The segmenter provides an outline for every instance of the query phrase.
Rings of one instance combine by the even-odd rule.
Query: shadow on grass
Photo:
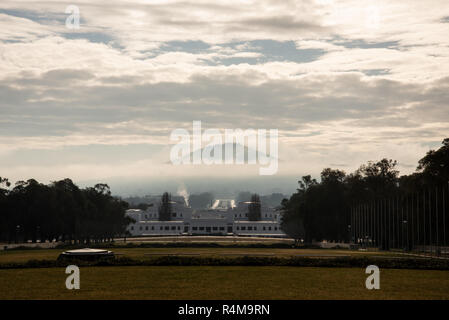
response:
[[[78,266],[280,266],[303,267],[358,268],[365,268],[369,265],[375,265],[381,268],[398,269],[445,270],[449,270],[449,260],[414,258],[404,258],[396,259],[381,257],[343,257],[321,258],[299,257],[256,257],[252,256],[230,257],[163,256],[160,256],[147,259],[134,259],[127,257],[117,257],[113,259],[102,259],[94,261],[86,261],[73,259],[51,260],[30,260],[26,262],[13,262],[0,264],[0,269],[37,268],[66,267],[67,265],[74,264]]]

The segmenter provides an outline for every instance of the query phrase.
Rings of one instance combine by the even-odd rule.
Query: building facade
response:
[[[127,228],[132,236],[192,235],[228,235],[251,236],[284,237],[285,233],[280,228],[280,212],[273,208],[261,206],[261,219],[258,221],[249,221],[248,216],[248,208],[249,202],[241,202],[237,204],[232,200],[216,200],[210,209],[200,210],[194,210],[188,206],[184,201],[171,201],[171,208],[172,213],[170,221],[159,221],[158,205],[146,208],[148,210],[133,209],[127,210],[126,214],[134,220]]]

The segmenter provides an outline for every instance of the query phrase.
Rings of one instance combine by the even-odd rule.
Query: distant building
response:
[[[126,214],[135,220],[136,222],[129,225],[127,229],[132,236],[187,235],[230,235],[253,236],[284,237],[285,233],[280,228],[280,212],[273,208],[261,206],[261,221],[248,221],[248,208],[249,202],[239,202],[237,205],[234,200],[215,200],[210,209],[198,210],[194,210],[185,204],[185,201],[171,201],[172,211],[172,216],[170,221],[159,221],[158,204],[147,208],[147,210],[133,209],[127,210]]]

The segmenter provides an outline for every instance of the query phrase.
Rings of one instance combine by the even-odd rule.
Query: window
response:
[[[204,230],[204,227],[199,227],[199,230],[202,231]]]
[[[165,226],[165,230],[169,230],[169,226]]]
[[[148,219],[148,215],[146,213],[145,218]]]
[[[254,230],[256,231],[257,230],[257,226],[254,226]]]
[[[263,231],[267,230],[266,229],[265,225],[264,227],[263,225]]]
[[[151,230],[154,230],[154,226],[153,227],[152,225]]]
[[[134,230],[134,227],[132,225],[130,229],[133,230]]]
[[[241,229],[237,226],[237,228],[235,229],[239,230]]]
[[[176,212],[173,212],[172,215],[172,217],[176,217]]]
[[[252,231],[252,226],[248,226],[248,231]]]
[[[192,227],[192,231],[197,231],[198,228],[196,227]]]
[[[146,225],[145,230],[148,231],[148,226],[147,227]]]
[[[171,229],[172,230],[176,230],[176,226],[172,226]]]
[[[140,225],[139,230],[142,231],[142,226],[141,227]]]
[[[275,228],[273,229],[277,231],[278,228],[277,227],[273,227]]]
[[[246,227],[242,226],[241,229],[243,231],[247,230],[246,229]]]
[[[270,226],[268,228],[271,232],[271,226]]]
[[[217,231],[218,229],[218,227],[212,227],[212,230]]]
[[[160,230],[163,230],[163,228],[164,227],[160,226]]]
[[[221,231],[224,231],[226,229],[223,227],[219,227],[220,232]]]
[[[177,230],[180,230],[180,226],[179,227],[178,225]]]

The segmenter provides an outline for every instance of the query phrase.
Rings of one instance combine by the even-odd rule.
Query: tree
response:
[[[369,161],[366,165],[362,165],[354,174],[359,175],[363,182],[363,190],[365,190],[369,198],[376,198],[385,197],[397,191],[399,171],[395,169],[398,161],[385,158],[377,162]]]
[[[282,209],[281,228],[286,234],[295,239],[296,244],[302,239],[310,238],[313,233],[313,225],[307,199],[310,194],[310,190],[314,188],[318,185],[317,181],[308,175],[302,177],[302,180],[298,181],[299,187],[296,193],[292,194],[289,200],[285,199],[281,202]],[[308,225],[306,229],[306,224]]]
[[[418,172],[422,173],[422,177],[425,181],[426,184],[437,184],[449,181],[449,138],[445,138],[442,143],[444,145],[437,150],[431,150],[427,152],[426,156],[419,160],[419,164],[417,168]]]
[[[172,213],[171,200],[171,196],[169,193],[165,192],[161,197],[161,201],[159,207],[159,220],[162,221],[170,221],[171,219]]]
[[[296,193],[291,196],[289,200],[283,201],[283,216],[281,226],[284,231],[294,237],[302,236],[307,243],[324,240],[333,241],[350,241],[350,236],[347,228],[350,223],[350,207],[355,203],[390,194],[398,189],[398,172],[395,168],[398,162],[391,160],[383,159],[376,162],[369,162],[348,176],[343,170],[328,168],[323,169],[320,176],[320,182],[318,182],[309,175],[303,176]]]
[[[326,168],[322,170],[321,175],[321,180],[323,184],[340,184],[344,182],[346,176],[346,172],[337,169],[335,170],[330,168]]]
[[[7,201],[8,199],[9,188],[11,184],[7,178],[4,178],[0,177],[0,239],[2,238],[2,234],[5,238],[9,228],[8,229],[9,220],[11,219]]]
[[[11,184],[7,178],[4,178],[0,177],[0,195],[6,195]],[[3,184],[3,188],[2,186]]]
[[[305,191],[310,187],[316,185],[317,185],[317,183],[316,179],[312,179],[311,175],[307,175],[302,177],[302,182],[301,180],[299,181],[298,182],[300,188],[297,190]]]
[[[295,247],[299,244],[301,240],[305,238],[305,231],[302,217],[301,216],[298,211],[293,210],[289,207],[293,202],[284,198],[281,204],[282,208],[281,223],[280,227],[287,235],[295,240]]]
[[[257,221],[261,220],[261,205],[260,198],[258,194],[254,194],[251,196],[251,200],[248,206],[248,219],[251,221]]]
[[[98,184],[91,188],[81,189],[68,179],[53,182],[47,186],[32,179],[25,181],[18,181],[13,189],[0,192],[0,240],[13,241],[23,240],[42,241],[55,239],[64,241],[68,240],[82,243],[92,241],[104,241],[125,233],[126,227],[131,221],[125,215],[128,204],[120,199],[112,196],[108,184]],[[6,184],[4,178],[2,183]]]

